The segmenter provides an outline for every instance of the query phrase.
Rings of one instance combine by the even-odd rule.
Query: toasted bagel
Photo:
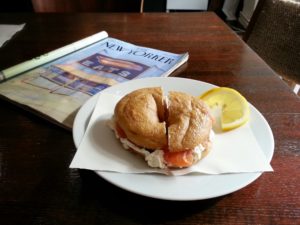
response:
[[[143,156],[147,162],[149,166],[163,168],[179,168],[188,167],[196,163],[208,153],[211,147],[212,118],[207,107],[204,102],[197,98],[185,93],[173,91],[169,92],[167,101],[164,101],[163,92],[160,87],[147,88],[139,89],[130,93],[125,96],[117,103],[114,113],[114,130],[125,148],[133,151]]]

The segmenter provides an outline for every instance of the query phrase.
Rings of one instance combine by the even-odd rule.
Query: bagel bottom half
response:
[[[152,88],[144,88],[136,90],[124,96],[117,104],[115,108],[111,127],[115,132],[116,136],[121,142],[124,148],[139,154],[146,160],[149,166],[161,168],[179,168],[190,167],[207,155],[212,145],[212,118],[207,107],[204,102],[197,98],[182,92],[169,92],[168,96],[164,97],[161,87],[154,87]]]

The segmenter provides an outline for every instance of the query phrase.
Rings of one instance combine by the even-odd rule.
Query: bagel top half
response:
[[[206,155],[210,147],[210,133],[212,129],[212,119],[208,108],[202,100],[188,94],[174,91],[170,91],[166,102],[164,102],[163,92],[160,87],[155,87],[151,88],[143,88],[132,92],[123,97],[116,105],[114,115],[115,125],[125,133],[127,139],[139,147],[151,150],[162,149],[171,152],[177,152],[189,150],[193,150],[200,145],[204,148]]]
[[[167,138],[165,118],[165,112],[163,96],[163,90],[159,87],[154,87],[152,88],[145,88],[139,89],[128,94],[121,99],[117,104],[115,108],[114,117],[116,125],[123,130],[128,140],[140,147],[145,148],[152,150],[159,149],[163,149],[167,144]]]

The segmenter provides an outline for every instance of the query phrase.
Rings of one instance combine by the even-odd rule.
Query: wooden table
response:
[[[2,225],[13,224],[300,224],[300,218],[300,157],[300,100],[256,54],[213,13],[161,13],[153,14],[42,14],[38,15],[28,14],[0,14],[0,23],[26,23],[26,27],[0,50],[0,70],[16,64],[100,31],[105,30],[113,37],[137,44],[178,53],[189,51],[190,57],[188,63],[175,72],[174,76],[196,79],[217,85],[233,87],[239,91],[264,115],[272,128],[275,140],[275,153],[271,164],[276,172],[265,173],[253,183],[232,194],[208,200],[180,202],[158,200],[137,195],[118,188],[102,179],[92,172],[69,169],[69,165],[76,151],[71,133],[5,101],[0,101],[0,221]]]

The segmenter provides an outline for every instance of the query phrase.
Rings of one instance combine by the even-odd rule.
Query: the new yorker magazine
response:
[[[118,83],[125,82],[129,80],[147,77],[156,77],[167,76],[188,60],[188,53],[176,54],[154,49],[138,46],[119,40],[104,35],[104,38],[91,45],[90,45],[21,74],[0,84],[0,95],[5,98],[34,111],[67,128],[72,128],[73,121],[78,110],[89,98],[104,89]]]

